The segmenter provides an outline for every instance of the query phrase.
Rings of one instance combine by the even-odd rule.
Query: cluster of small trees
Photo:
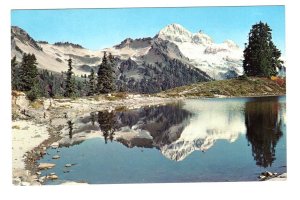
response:
[[[36,58],[34,54],[28,54],[24,53],[22,59],[21,63],[16,62],[16,57],[12,57],[11,64],[12,69],[11,72],[12,89],[25,92],[30,100],[32,101],[41,96],[47,97],[62,96],[66,97],[91,96],[91,95],[107,93],[115,91],[116,87],[115,88],[114,58],[110,53],[108,57],[105,52],[101,63],[96,77],[93,69],[88,77],[89,81],[88,81],[86,76],[80,78],[75,76],[73,72],[72,59],[68,59],[68,71],[56,74],[50,73],[46,70],[42,70],[38,71],[37,66]]]

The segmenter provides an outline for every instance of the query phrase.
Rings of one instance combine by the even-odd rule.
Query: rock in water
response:
[[[55,142],[50,145],[51,147],[56,149],[57,148],[59,147],[59,143],[57,142]]]
[[[47,176],[47,178],[52,180],[57,179],[58,179],[58,176],[54,174],[52,175]]]
[[[55,165],[56,164],[50,163],[40,163],[38,167],[38,169],[42,170],[49,169],[53,168]]]
[[[38,181],[41,183],[43,183],[45,181],[46,177],[47,176],[44,176],[40,177]]]
[[[55,155],[51,158],[54,159],[59,159],[61,157],[59,155]]]

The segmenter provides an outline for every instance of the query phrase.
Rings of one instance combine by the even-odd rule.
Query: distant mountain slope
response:
[[[74,73],[77,75],[89,74],[91,69],[97,70],[102,58],[104,51],[111,53],[116,57],[117,65],[115,70],[117,77],[117,85],[119,90],[124,90],[133,92],[152,93],[197,82],[228,78],[234,77],[242,73],[241,61],[242,57],[242,52],[234,42],[230,41],[226,41],[221,44],[215,44],[209,36],[201,32],[193,34],[178,24],[172,24],[159,31],[157,35],[153,37],[134,39],[128,38],[115,46],[97,51],[89,50],[77,44],[73,44],[69,42],[58,42],[54,44],[50,44],[46,41],[36,41],[24,30],[18,27],[12,26],[11,31],[12,57],[16,56],[18,61],[21,61],[23,53],[35,53],[39,68],[57,72],[67,71],[67,60],[71,57],[73,61]]]

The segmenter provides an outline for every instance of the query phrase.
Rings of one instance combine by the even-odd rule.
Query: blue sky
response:
[[[180,8],[144,8],[98,9],[72,9],[50,10],[12,10],[11,15],[11,24],[18,26],[24,29],[36,40],[45,40],[51,43],[62,41],[67,41],[80,44],[85,47],[90,49],[97,50],[105,47],[109,47],[119,43],[127,37],[133,38],[152,37],[161,29],[167,25],[173,23],[178,23],[192,32],[196,32],[200,30],[212,37],[215,42],[220,43],[227,39],[235,41],[239,46],[244,47],[244,43],[247,42],[248,34],[252,25],[260,21],[267,22],[272,29],[273,40],[276,46],[285,54],[285,10],[284,6],[253,6],[251,7],[202,7]]]

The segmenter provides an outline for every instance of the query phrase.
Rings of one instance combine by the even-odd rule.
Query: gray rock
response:
[[[47,176],[43,176],[41,177],[37,180],[41,183],[43,183],[45,181],[46,177]]]
[[[30,183],[28,182],[21,182],[21,186],[30,186]]]
[[[266,171],[267,178],[268,177],[274,176],[273,175],[273,173],[268,171]]]
[[[267,179],[266,178],[266,176],[262,175],[261,174],[258,178],[261,180]]]
[[[38,169],[42,170],[49,169],[53,168],[55,165],[54,163],[40,163],[38,167]]]
[[[16,185],[20,185],[21,183],[21,179],[17,177],[13,179],[13,184]]]
[[[55,149],[59,147],[59,143],[57,142],[55,142],[50,145],[50,146]]]
[[[266,172],[262,172],[261,175],[268,177],[274,176],[272,175],[274,174],[268,171],[264,171]]]
[[[54,159],[59,159],[61,157],[59,155],[55,155],[51,158]]]
[[[47,178],[52,180],[57,179],[58,179],[58,176],[54,174],[52,175],[47,176]]]

